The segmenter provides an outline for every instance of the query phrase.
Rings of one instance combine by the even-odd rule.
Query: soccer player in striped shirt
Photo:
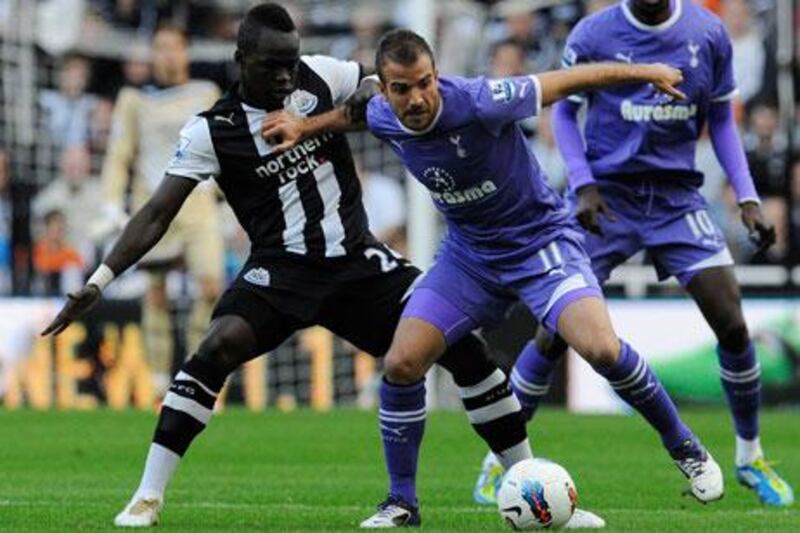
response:
[[[301,56],[298,32],[285,9],[275,4],[262,4],[251,9],[241,24],[235,57],[241,68],[241,80],[208,110],[193,117],[184,125],[175,153],[154,194],[130,220],[118,241],[84,288],[72,296],[44,333],[57,334],[97,303],[105,286],[144,256],[163,236],[189,195],[202,182],[214,178],[251,240],[251,254],[239,275],[216,304],[211,322],[197,351],[182,366],[166,394],[138,489],[114,521],[117,526],[148,527],[158,524],[166,488],[186,450],[211,420],[216,399],[227,376],[244,362],[274,349],[298,329],[320,324],[372,355],[381,356],[387,351],[407,297],[421,271],[374,238],[368,228],[352,156],[344,134],[322,133],[282,153],[261,139],[261,124],[268,111],[285,109],[296,115],[314,117],[342,105],[349,109],[358,105],[357,87],[366,73],[358,64],[321,56]],[[519,402],[511,392],[506,375],[489,360],[485,345],[476,335],[467,335],[444,354],[438,363],[452,373],[473,428],[507,467],[531,456]],[[364,527],[419,526],[416,491],[417,458],[425,426],[425,383],[418,379],[412,383],[383,383],[380,419],[390,483],[389,494],[375,518],[364,523]],[[583,512],[574,514],[573,525],[603,522],[599,517]]]

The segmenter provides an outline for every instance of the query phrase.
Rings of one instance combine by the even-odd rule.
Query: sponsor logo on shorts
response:
[[[260,267],[250,269],[244,276],[244,279],[248,282],[252,284],[264,287],[269,287],[271,280],[269,272],[267,269]]]

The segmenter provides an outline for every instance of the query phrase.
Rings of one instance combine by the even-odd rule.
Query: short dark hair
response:
[[[261,31],[265,29],[271,29],[286,33],[295,31],[296,27],[287,10],[281,5],[274,3],[264,3],[251,8],[246,14],[239,28],[237,40],[237,48],[243,52],[247,52],[252,50],[256,47],[258,38]]]
[[[435,67],[435,62],[433,53],[428,43],[419,35],[411,30],[403,29],[396,29],[384,34],[378,45],[375,58],[375,67],[380,78],[383,79],[382,68],[386,61],[390,61],[404,66],[408,66],[414,64],[422,53],[430,57],[431,62]]]

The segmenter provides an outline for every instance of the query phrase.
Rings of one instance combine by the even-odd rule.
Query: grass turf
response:
[[[307,412],[255,414],[231,409],[213,420],[211,426],[190,450],[170,488],[161,530],[353,530],[385,494],[385,477],[374,413],[340,410],[327,414]],[[661,449],[655,435],[636,417],[594,417],[570,415],[560,411],[543,410],[530,430],[536,454],[564,464],[576,480],[581,506],[604,515],[611,531],[800,531],[800,506],[787,510],[766,509],[757,504],[754,495],[735,484],[732,472],[733,439],[727,414],[723,411],[686,411],[685,418],[699,433],[721,463],[727,476],[727,494],[722,501],[705,507],[681,495],[686,483]],[[135,412],[20,412],[0,412],[0,531],[58,531],[110,529],[111,521],[135,488],[155,420],[154,415]],[[485,449],[472,433],[462,412],[430,414],[421,458],[419,482],[424,529],[439,531],[504,530],[495,508],[473,505],[470,493]],[[780,473],[800,484],[800,419],[797,412],[768,412],[763,415],[763,439],[772,458],[781,460]]]

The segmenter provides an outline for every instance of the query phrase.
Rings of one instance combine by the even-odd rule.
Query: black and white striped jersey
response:
[[[167,174],[199,180],[215,178],[240,223],[248,233],[254,254],[269,256],[291,254],[320,258],[345,256],[375,241],[369,231],[361,196],[361,190],[348,142],[343,134],[325,133],[305,140],[286,152],[275,154],[259,133],[266,111],[248,106],[238,96],[238,87],[234,87],[210,109],[192,118],[183,128],[175,155],[166,170]],[[297,115],[309,116],[326,112],[343,102],[356,91],[364,72],[357,63],[341,61],[325,56],[302,56],[299,68],[297,89],[287,98],[286,108]]]

